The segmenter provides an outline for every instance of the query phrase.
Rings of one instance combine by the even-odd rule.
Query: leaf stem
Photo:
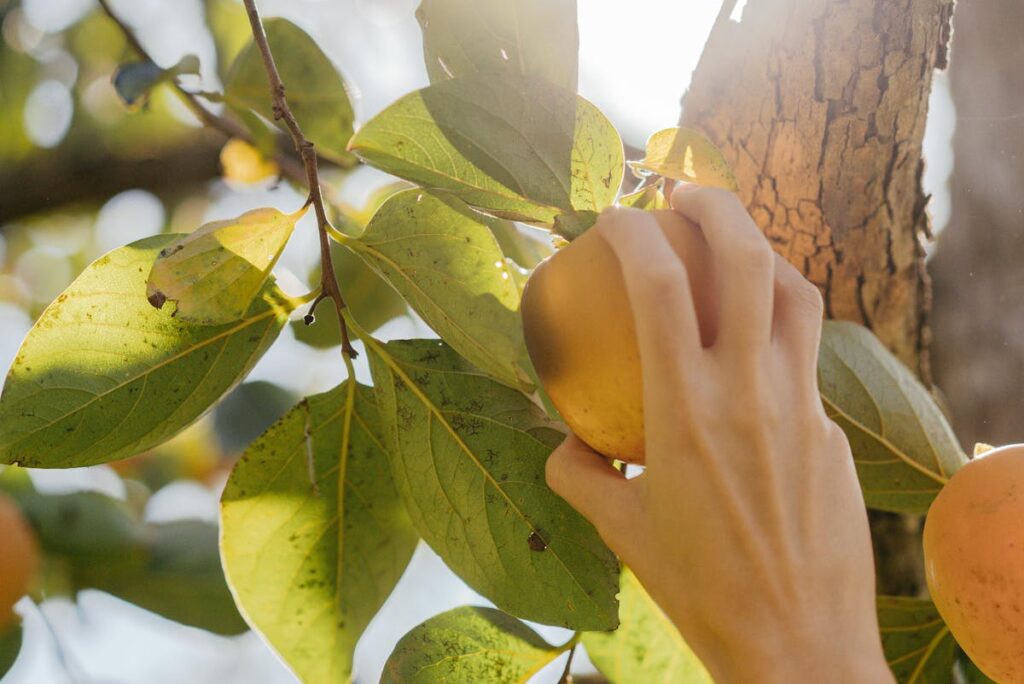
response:
[[[218,131],[229,138],[239,138],[253,145],[256,144],[249,132],[241,125],[230,119],[216,114],[205,107],[199,100],[200,94],[187,91],[174,79],[171,84],[178,96],[204,126]],[[134,32],[113,10],[108,0],[97,0],[104,13],[118,26],[129,45],[143,60],[155,63],[150,54],[142,44]],[[306,177],[302,166],[292,156],[283,153],[275,155],[275,160],[284,176],[295,182],[304,184]]]
[[[357,355],[351,344],[344,314],[346,306],[334,271],[329,238],[331,227],[324,204],[319,176],[317,155],[314,144],[305,137],[288,104],[283,83],[274,60],[260,16],[254,0],[244,0],[255,43],[260,51],[270,86],[274,117],[285,125],[290,133],[296,150],[302,160],[309,190],[309,200],[313,205],[318,224],[321,253],[321,293],[314,301],[308,315],[312,316],[317,304],[330,297],[337,311],[342,344],[342,353],[349,361]]]
[[[571,669],[576,649],[578,645],[578,641],[579,635],[578,634],[570,641],[571,645],[568,649],[568,657],[562,674],[557,684],[571,684],[572,682]]]

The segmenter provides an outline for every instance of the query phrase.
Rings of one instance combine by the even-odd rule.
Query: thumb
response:
[[[546,479],[549,487],[592,523],[606,543],[619,554],[629,538],[636,534],[635,525],[637,519],[638,504],[634,485],[602,455],[594,451],[575,435],[571,433],[549,457],[546,466]]]

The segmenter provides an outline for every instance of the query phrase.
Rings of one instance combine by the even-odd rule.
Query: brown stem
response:
[[[314,144],[305,137],[287,102],[285,87],[278,71],[254,0],[244,0],[255,43],[260,51],[270,86],[275,119],[284,123],[290,133],[296,149],[303,162],[310,194],[309,201],[313,206],[318,224],[321,252],[321,293],[314,302],[307,317],[307,322],[320,301],[327,298],[332,299],[337,310],[342,342],[342,352],[351,359],[357,355],[351,344],[343,314],[345,303],[334,271],[328,232],[330,225],[324,205],[319,177],[317,156]]]
[[[571,669],[575,652],[578,644],[574,643],[570,649],[569,648],[568,657],[563,672],[557,684],[572,684],[573,680],[571,673]]]
[[[185,104],[204,125],[220,132],[230,138],[240,138],[251,144],[255,143],[248,131],[242,126],[233,120],[220,116],[209,110],[199,101],[196,95],[182,88],[175,79],[171,85]],[[106,14],[120,29],[131,48],[144,60],[153,62],[152,58],[133,31],[113,10],[108,0],[97,0]],[[274,158],[284,176],[297,183],[305,183],[306,175],[301,165],[291,155],[279,154]]]

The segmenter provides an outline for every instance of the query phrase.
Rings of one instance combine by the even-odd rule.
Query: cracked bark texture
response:
[[[1024,70],[1020,69],[1024,61],[1024,4],[1019,0],[989,0],[962,4],[955,21],[956,35],[949,78],[958,117],[954,140],[955,161],[952,182],[952,213],[949,225],[940,235],[931,268],[935,280],[934,349],[936,380],[948,399],[957,432],[965,446],[981,441],[998,445],[1024,441],[1024,334],[1024,194]]]
[[[700,129],[720,147],[733,166],[740,184],[740,196],[775,247],[823,290],[829,317],[856,321],[871,328],[899,358],[928,381],[927,318],[930,297],[922,241],[929,231],[921,185],[921,150],[933,69],[945,66],[951,0],[749,0],[740,23],[720,19],[712,33],[683,104],[682,125]]]
[[[930,385],[928,317],[931,293],[924,262],[924,241],[931,236],[921,187],[922,145],[933,71],[946,66],[953,0],[749,0],[738,23],[727,18],[734,0],[727,3],[710,36],[683,103],[682,125],[703,131],[724,153],[739,180],[741,198],[773,246],[823,291],[828,317],[866,324],[906,364]],[[871,512],[880,593],[917,594],[923,585],[918,519]]]

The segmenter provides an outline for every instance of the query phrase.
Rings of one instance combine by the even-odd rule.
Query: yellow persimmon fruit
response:
[[[934,603],[959,644],[972,660],[987,676],[1001,684],[1024,684],[1024,445],[1014,445],[993,450],[970,462],[954,474],[931,505],[924,529],[924,547],[927,583]]]
[[[28,524],[17,505],[6,495],[0,493],[0,634],[15,622],[13,610],[14,604],[27,593],[30,583],[40,564],[40,554],[37,540],[34,532]]]
[[[607,457],[640,464],[644,463],[644,437],[641,366],[633,318],[618,258],[599,231],[591,229],[538,265],[526,284],[521,305],[527,349],[542,385],[567,425],[587,444]],[[710,345],[717,331],[717,318],[709,248],[699,228],[671,209],[651,212],[671,246],[686,266],[695,302],[703,345]]]

